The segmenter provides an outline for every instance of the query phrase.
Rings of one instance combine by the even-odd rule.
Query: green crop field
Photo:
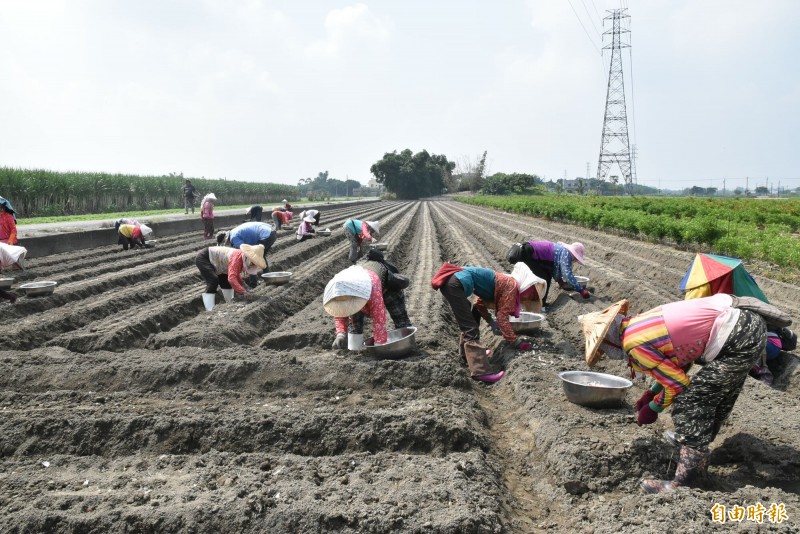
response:
[[[159,176],[147,176],[78,172],[57,172],[38,169],[28,169],[0,167],[0,195],[10,200],[20,217],[42,217],[99,213],[136,212],[183,208],[183,177],[179,175]],[[298,198],[297,188],[291,185],[216,179],[190,178],[198,193],[195,204],[206,194],[213,192],[218,198],[221,205],[245,205],[275,203],[284,198],[294,201]]]
[[[618,230],[639,237],[662,241],[667,240],[679,245],[704,246],[712,252],[744,259],[762,260],[783,267],[797,267],[800,263],[800,200],[770,199],[708,199],[673,197],[584,197],[560,195],[503,197],[493,196],[456,197],[461,202],[492,207],[506,211],[575,224],[599,230]]]

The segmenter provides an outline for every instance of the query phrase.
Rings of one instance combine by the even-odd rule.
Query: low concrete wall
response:
[[[92,248],[116,244],[118,237],[113,226],[104,228],[94,228],[81,231],[67,232],[54,232],[45,236],[25,238],[20,244],[28,250],[27,258],[32,258],[76,250]],[[141,222],[145,223],[153,229],[155,239],[161,236],[166,236],[195,231],[202,234],[203,228],[203,221],[197,217],[186,218],[182,215],[175,215],[173,219],[163,220],[165,217],[141,218]],[[355,201],[351,202],[311,205],[295,208],[293,212],[296,218],[302,211],[309,209],[316,209],[323,213],[327,210],[335,209],[345,206],[355,206],[375,201]],[[226,229],[236,226],[244,221],[245,215],[241,213],[215,216],[215,230]],[[264,222],[271,222],[271,215],[264,211]],[[109,224],[104,221],[98,221],[98,224]]]

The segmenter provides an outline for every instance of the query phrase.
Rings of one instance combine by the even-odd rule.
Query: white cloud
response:
[[[311,42],[306,48],[306,54],[312,58],[338,58],[347,51],[357,50],[362,51],[370,51],[388,41],[391,34],[390,23],[373,14],[365,4],[361,3],[339,9],[333,9],[326,16],[324,25],[326,34],[325,38]]]

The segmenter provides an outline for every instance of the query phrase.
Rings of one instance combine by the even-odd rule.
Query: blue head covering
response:
[[[0,205],[4,206],[5,207],[11,212],[14,219],[16,222],[16,214],[10,202],[6,199],[0,196]]]

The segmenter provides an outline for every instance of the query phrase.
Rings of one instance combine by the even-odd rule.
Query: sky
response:
[[[363,0],[0,0],[0,166],[155,175],[182,173],[186,176],[293,184],[327,170],[332,178],[370,180],[369,168],[387,152],[409,150],[443,154],[463,168],[487,152],[488,172],[525,172],[551,179],[586,177],[597,175],[610,55],[601,36],[607,9],[628,8],[631,48],[623,51],[629,135],[637,150],[637,183],[670,190],[691,187],[800,187],[800,162],[794,161],[800,134],[800,0],[677,0],[616,1],[608,0]]]

